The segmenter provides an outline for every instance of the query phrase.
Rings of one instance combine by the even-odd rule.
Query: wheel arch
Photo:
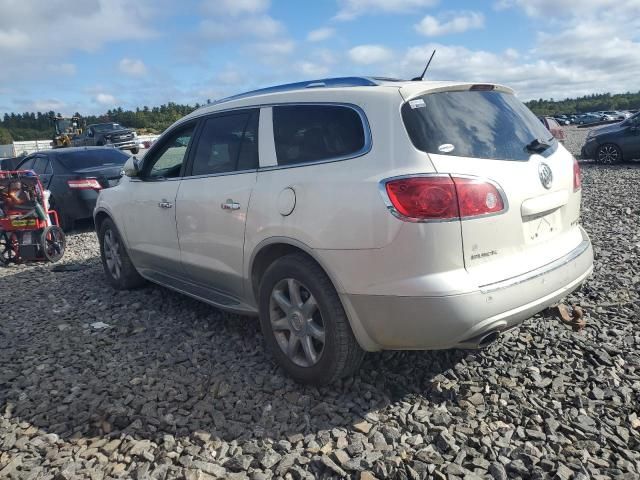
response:
[[[364,350],[371,351],[376,351],[382,348],[369,336],[361,320],[344,294],[344,290],[341,284],[328,267],[312,248],[300,241],[287,237],[273,237],[260,242],[254,249],[248,264],[248,281],[245,290],[251,296],[251,300],[257,306],[258,291],[260,280],[269,266],[279,258],[292,253],[302,253],[312,260],[326,273],[337,292],[357,341]]]

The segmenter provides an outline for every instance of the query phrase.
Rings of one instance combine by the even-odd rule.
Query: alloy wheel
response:
[[[109,271],[113,278],[117,280],[120,278],[122,267],[121,248],[120,241],[111,229],[109,229],[104,233],[103,244],[105,262]]]
[[[274,335],[280,348],[295,365],[302,367],[311,367],[319,362],[324,351],[325,343],[325,325],[316,300],[307,287],[298,280],[291,278],[286,278],[279,281],[272,290],[270,298],[269,318]]]
[[[618,150],[615,146],[611,145],[604,145],[599,149],[598,154],[598,159],[600,163],[605,164],[613,164],[618,162],[620,155]]]

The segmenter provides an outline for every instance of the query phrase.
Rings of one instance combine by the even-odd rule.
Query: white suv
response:
[[[592,270],[592,243],[579,224],[581,194],[579,165],[508,88],[498,85],[351,77],[285,85],[238,95],[199,109],[171,126],[142,159],[129,159],[120,185],[101,191],[94,213],[106,277],[116,289],[133,288],[146,279],[230,311],[259,316],[264,336],[278,362],[293,377],[301,382],[326,383],[356,371],[366,351],[389,349],[435,349],[481,347],[579,287]]]

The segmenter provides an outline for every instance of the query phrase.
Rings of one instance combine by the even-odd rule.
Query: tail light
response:
[[[579,164],[575,158],[573,160],[573,184],[574,192],[580,190],[581,188],[581,173]]]
[[[505,202],[498,188],[492,183],[485,180],[451,176],[425,176],[423,177],[411,177],[392,179],[384,183],[386,194],[390,203],[389,207],[395,215],[405,220],[414,221],[448,220],[481,216],[500,212],[505,209]]]
[[[85,179],[69,180],[67,181],[69,188],[73,189],[82,190],[98,190],[102,189],[102,187],[96,178],[87,178]]]

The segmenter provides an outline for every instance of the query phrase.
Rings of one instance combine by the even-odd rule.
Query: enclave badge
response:
[[[539,176],[541,183],[546,189],[550,189],[553,181],[553,176],[551,168],[545,163],[541,162],[538,169]]]

